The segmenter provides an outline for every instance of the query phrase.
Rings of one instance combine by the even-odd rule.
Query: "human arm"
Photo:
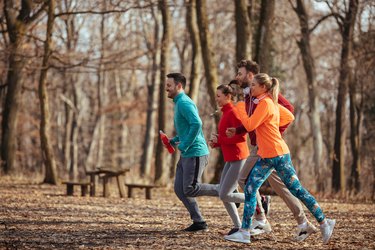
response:
[[[231,112],[226,113],[222,118],[223,125],[224,129],[226,129],[225,133],[219,134],[218,139],[218,143],[223,144],[234,144],[246,141],[246,137],[243,136],[246,132],[245,128],[244,131],[241,135],[236,133],[234,134],[228,133],[228,131],[233,131],[233,128],[237,127],[241,122],[237,113],[237,111],[235,107]]]
[[[279,104],[278,106],[279,108],[280,117],[280,121],[279,125],[280,127],[285,126],[289,126],[289,125],[293,120],[294,122],[294,115],[286,108]]]
[[[279,94],[278,97],[278,103],[286,108],[292,113],[294,113],[294,107],[283,95]]]
[[[182,152],[186,152],[189,148],[194,142],[202,126],[202,122],[199,116],[198,111],[196,107],[193,103],[189,102],[180,103],[182,104],[178,106],[178,111],[187,124],[187,130],[184,131],[183,140],[180,140],[180,144],[178,145],[178,149]],[[182,135],[179,136],[182,137]]]
[[[238,114],[241,121],[243,125],[246,129],[247,131],[251,131],[254,130],[262,124],[266,119],[269,115],[270,110],[269,106],[269,102],[273,102],[272,101],[269,97],[269,100],[263,99],[258,105],[253,114],[249,117],[246,112],[246,110],[240,109],[238,110]]]
[[[218,142],[218,134],[214,133],[212,133],[210,139],[208,141],[208,145],[212,148],[220,147],[220,144]]]

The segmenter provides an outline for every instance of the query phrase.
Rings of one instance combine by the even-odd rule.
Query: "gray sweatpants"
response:
[[[220,181],[220,190],[219,195],[234,225],[234,227],[239,228],[241,227],[241,221],[239,217],[237,207],[236,209],[235,203],[244,203],[245,199],[244,193],[232,193],[237,187],[238,183],[237,181],[240,172],[246,160],[246,159],[242,160],[229,162],[226,162],[224,166]]]
[[[195,222],[203,222],[204,220],[200,212],[197,201],[194,197],[201,196],[219,196],[219,184],[207,184],[201,183],[202,175],[204,170],[208,163],[208,155],[203,156],[187,158],[180,158],[177,164],[174,186],[174,190],[177,196],[182,202],[187,209],[190,214],[191,219]]]

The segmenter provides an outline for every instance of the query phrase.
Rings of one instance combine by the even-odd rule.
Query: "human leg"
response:
[[[267,180],[272,188],[283,200],[291,211],[298,224],[295,237],[295,240],[299,241],[303,241],[313,233],[317,232],[317,228],[310,223],[307,219],[300,201],[291,193],[284,183],[280,178],[275,170],[271,174]]]
[[[181,158],[183,171],[183,190],[184,194],[188,197],[207,196],[219,196],[219,184],[211,184],[201,183],[202,177],[204,170],[208,163],[208,155],[204,156],[187,158]]]
[[[187,197],[184,192],[183,188],[184,184],[183,175],[184,175],[183,170],[183,165],[182,167],[183,162],[181,157],[177,165],[175,177],[174,188],[175,193],[177,196],[182,202],[188,211],[192,220],[195,222],[204,222],[204,220],[202,216],[199,208],[195,198],[193,197]]]
[[[302,201],[316,219],[320,224],[320,228],[322,235],[324,244],[328,243],[332,235],[336,221],[330,219],[326,219],[324,214],[320,206],[316,200],[301,184],[297,176],[294,168],[291,161],[289,153],[280,157],[279,158],[278,163],[273,166],[277,171],[278,174],[287,187],[291,192],[294,195]]]
[[[226,240],[233,241],[237,242],[250,243],[250,230],[252,221],[252,217],[255,211],[256,203],[256,192],[262,184],[267,178],[272,170],[272,168],[267,165],[267,162],[262,159],[259,159],[251,171],[245,188],[245,201],[244,210],[241,229],[235,233],[228,235],[224,237]]]
[[[245,190],[245,186],[249,177],[251,171],[260,157],[257,154],[258,147],[254,146],[251,150],[250,154],[243,166],[239,174],[238,181],[239,186],[244,190]],[[259,193],[259,191],[257,191],[256,195],[256,199],[257,203],[255,217],[256,220],[261,221],[266,220],[265,212],[262,206],[261,197]]]
[[[237,180],[240,170],[246,160],[239,160],[241,161],[227,162],[225,165],[222,174],[220,182],[220,189],[219,196],[223,203],[233,223],[235,228],[239,228],[241,226],[241,222],[238,213],[238,211],[234,203],[236,202],[243,203],[245,199],[244,193],[236,193],[232,192],[237,188]]]
[[[260,187],[270,174],[272,170],[271,165],[270,167],[265,159],[259,159],[250,173],[245,189],[245,199],[244,212],[242,222],[242,229],[250,230],[251,225],[252,221],[252,217],[255,211],[256,203],[257,205],[256,197],[256,193]]]
[[[321,208],[316,200],[301,184],[297,176],[294,168],[291,161],[289,153],[279,157],[275,161],[273,166],[277,172],[280,178],[293,195],[303,202],[318,222],[322,222],[325,217]]]
[[[292,212],[294,217],[297,221],[298,224],[302,224],[307,221],[303,208],[299,200],[291,193],[282,180],[281,180],[276,171],[272,171],[271,175],[267,179],[270,185],[280,198],[282,198],[288,207]]]

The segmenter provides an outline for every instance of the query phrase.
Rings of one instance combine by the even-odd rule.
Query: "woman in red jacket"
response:
[[[219,194],[220,198],[223,202],[226,209],[235,227],[229,231],[228,236],[238,231],[241,226],[241,223],[235,203],[244,203],[245,198],[243,193],[234,192],[237,188],[238,181],[237,183],[238,176],[249,154],[249,151],[246,140],[246,130],[243,134],[238,134],[230,138],[227,137],[225,132],[227,128],[240,126],[241,122],[237,114],[237,108],[232,104],[233,89],[228,85],[221,85],[217,88],[216,97],[216,101],[223,113],[218,126],[218,134],[212,134],[208,144],[212,147],[220,147],[222,151],[225,163],[221,176],[220,183],[220,189]]]

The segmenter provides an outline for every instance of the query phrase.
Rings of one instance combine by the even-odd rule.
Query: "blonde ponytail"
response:
[[[277,78],[272,77],[271,80],[272,84],[270,89],[269,91],[274,102],[275,103],[277,104],[278,103],[279,87],[279,82]]]

